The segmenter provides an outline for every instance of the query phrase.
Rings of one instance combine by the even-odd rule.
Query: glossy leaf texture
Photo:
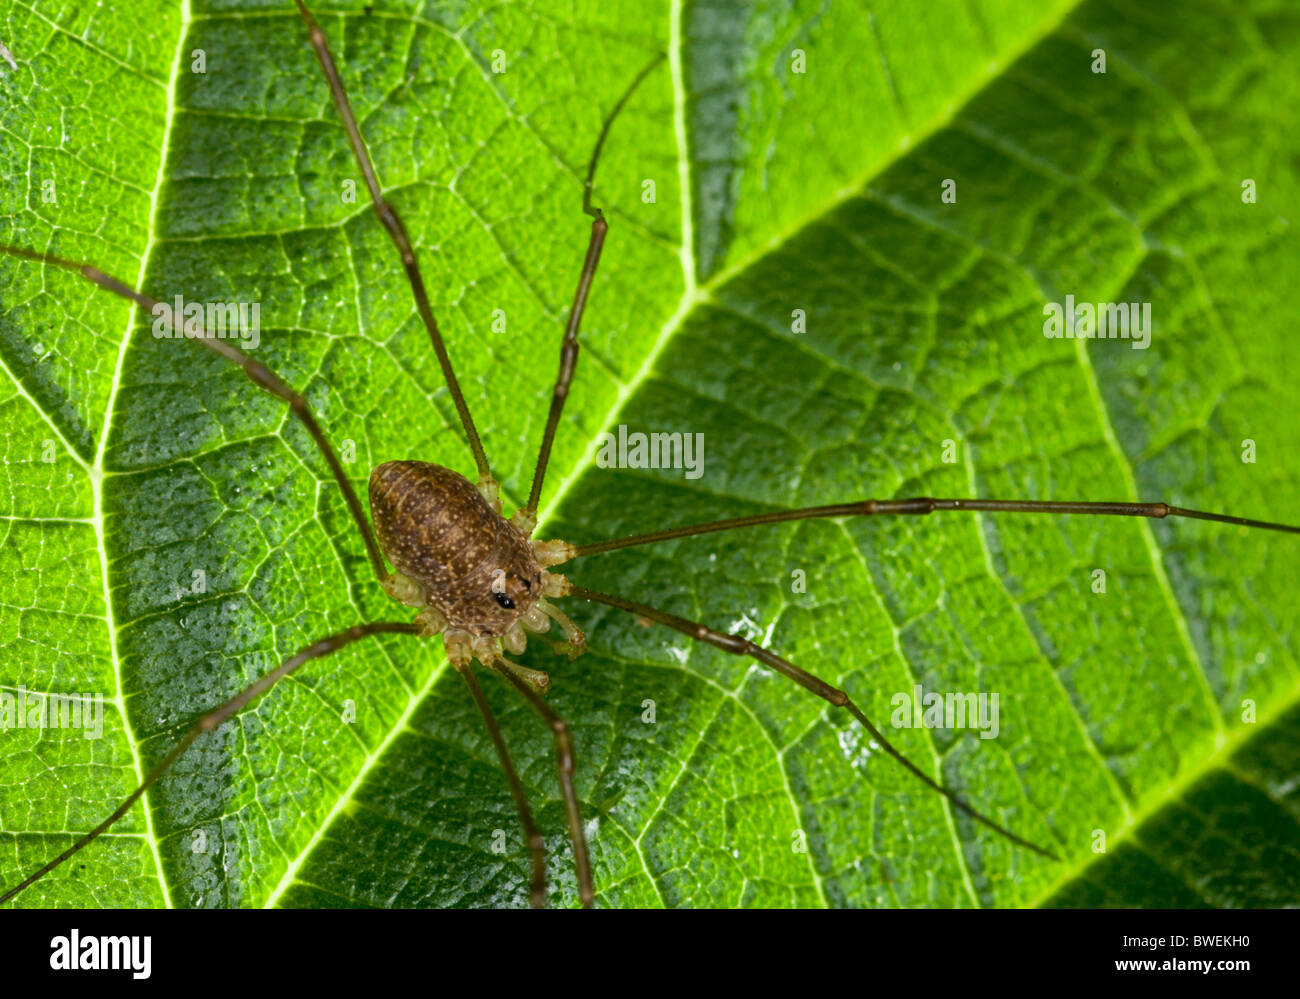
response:
[[[581,541],[793,506],[912,495],[1162,501],[1245,516],[1300,523],[1300,387],[1291,332],[1300,261],[1291,215],[1300,199],[1300,16],[1282,0],[1043,3],[1029,0],[433,3],[323,4],[316,14],[331,40],[386,192],[406,220],[467,397],[512,509],[526,496],[586,235],[580,183],[603,116],[656,52],[668,53],[613,127],[596,182],[612,228],[582,332],[583,355],[551,465],[539,534]],[[600,906],[1296,905],[1300,678],[1295,631],[1300,540],[1203,522],[938,514],[762,527],[591,557],[563,568],[574,580],[748,635],[850,692],[905,753],[976,807],[1063,857],[1047,862],[978,827],[890,761],[844,714],[761,668],[613,610],[568,602],[592,648],[571,664],[535,644],[523,660],[553,674],[550,702],[572,724]],[[155,337],[150,319],[70,274],[0,259],[0,636],[0,695],[102,694],[102,731],[8,725],[0,735],[0,884],[13,884],[106,816],[197,716],[318,637],[362,621],[409,618],[379,588],[327,467],[282,404],[185,340]],[[0,36],[17,64],[0,63],[0,240],[87,260],[165,300],[258,304],[261,334],[249,350],[305,393],[362,495],[372,466],[413,457],[473,472],[450,401],[392,248],[374,217],[296,11],[282,2],[0,3]],[[195,748],[112,832],[16,900],[26,906],[517,906],[527,903],[527,860],[510,796],[466,689],[443,669],[440,641],[375,639],[308,666]],[[548,842],[554,901],[574,905],[576,891],[549,733],[510,690],[483,677]],[[1151,344],[1044,337],[1044,304],[1074,301],[1151,303]],[[998,695],[998,730],[894,727],[896,701],[923,691]],[[601,434],[626,431],[701,435],[702,468],[604,468]]]

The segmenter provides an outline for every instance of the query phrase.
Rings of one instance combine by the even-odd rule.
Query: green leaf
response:
[[[551,465],[540,533],[577,542],[792,506],[911,495],[1150,501],[1300,523],[1300,395],[1287,338],[1300,262],[1288,215],[1300,197],[1300,19],[1282,3],[872,2],[868,4],[334,4],[320,11],[384,186],[415,240],[435,309],[510,509],[526,496],[587,231],[580,183],[603,116],[657,51],[669,52],[614,125],[595,185],[612,227],[582,332],[583,354]],[[562,568],[573,580],[753,637],[848,692],[912,760],[993,818],[1063,856],[1047,862],[977,826],[886,757],[840,711],[755,665],[607,608],[566,601],[592,648],[572,664],[535,645],[522,660],[553,675],[550,703],[572,724],[600,906],[1295,905],[1300,672],[1293,629],[1300,565],[1291,537],[1197,521],[956,514],[773,525],[595,556]],[[67,272],[1,259],[0,694],[102,693],[104,728],[0,731],[0,884],[12,886],[109,814],[200,715],[317,638],[361,621],[410,618],[381,591],[326,465],[285,407],[191,343],[153,337],[149,318]],[[18,67],[0,61],[0,241],[87,260],[160,298],[260,304],[259,358],[305,394],[361,492],[376,463],[418,457],[472,472],[451,404],[392,248],[365,201],[359,175],[297,15],[287,2],[65,5],[55,14],[0,0],[0,36]],[[194,748],[111,832],[17,898],[19,906],[525,905],[528,858],[491,742],[437,642],[389,635],[310,664]],[[483,677],[548,845],[556,901],[574,904],[576,888],[549,732],[510,690]],[[1043,337],[1044,304],[1065,299],[1152,303],[1151,346]],[[600,467],[600,433],[618,428],[704,435],[704,473]],[[999,694],[999,730],[893,728],[893,698],[924,690]]]

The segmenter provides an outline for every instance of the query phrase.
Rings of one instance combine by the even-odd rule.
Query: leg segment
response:
[[[594,898],[588,848],[579,805],[573,782],[575,760],[572,739],[566,722],[550,708],[542,698],[512,666],[499,658],[487,663],[508,680],[524,697],[552,730],[555,742],[560,784],[572,841],[580,898],[584,909],[593,906]]]
[[[529,535],[536,523],[536,513],[556,430],[573,378],[579,350],[577,335],[591,286],[599,261],[608,227],[601,210],[591,205],[591,189],[600,154],[613,122],[640,83],[665,58],[661,53],[640,72],[605,119],[589,164],[584,188],[583,211],[593,219],[587,251],[562,343],[559,373],[555,385],[528,501],[515,516],[515,525]]]
[[[532,857],[532,882],[530,903],[533,908],[544,908],[546,904],[546,870],[544,841],[534,823],[527,799],[494,716],[471,669],[471,662],[453,660],[453,664],[467,684],[483,718],[496,749],[519,814],[524,831],[526,843]]]
[[[0,895],[0,903],[6,902],[88,845],[126,814],[151,786],[159,780],[183,753],[203,734],[216,729],[268,690],[277,682],[307,662],[339,650],[362,638],[378,634],[417,634],[415,625],[405,622],[384,622],[355,626],[322,639],[303,649],[282,663],[278,668],[262,677],[224,704],[202,716],[182,739],[150,772],[140,784],[111,815],[70,847],[17,885]]]
[[[892,745],[845,693],[769,651],[740,636],[717,631],[701,624],[649,606],[620,597],[592,591],[570,584],[571,595],[618,608],[673,628],[693,639],[705,642],[732,654],[748,656],[789,678],[833,705],[845,708],[886,752],[915,776],[972,818],[1014,843],[1052,860],[1059,860],[1053,853],[1026,840],[978,812],[957,795],[929,777]]]
[[[1154,518],[1178,517],[1211,521],[1250,528],[1300,534],[1300,526],[1296,526],[1181,508],[1164,503],[1043,501],[1011,501],[988,499],[939,499],[923,497],[919,498],[880,501],[872,500],[760,514],[673,528],[573,547],[569,558],[638,546],[660,541],[757,525],[808,519],[849,516],[890,515],[924,515],[939,511],[1097,515]]]
[[[382,581],[389,575],[372,530],[356,493],[348,479],[338,458],[303,397],[263,364],[254,360],[224,340],[211,335],[201,327],[194,336],[186,336],[242,369],[247,377],[261,388],[285,401],[307,430],[329,466],[361,535],[377,577]],[[91,265],[68,260],[46,253],[0,244],[0,252],[78,273],[114,294],[131,301],[156,318],[167,317],[174,333],[182,333],[183,327],[170,305],[155,300]]]
[[[475,425],[454,372],[431,307],[412,244],[401,220],[383,195],[343,83],[323,32],[302,0],[295,0],[308,32],[309,39],[324,73],[333,100],[369,192],[376,213],[400,253],[401,261],[411,286],[418,311],[427,330],[478,470],[480,488],[495,493],[496,484]]]

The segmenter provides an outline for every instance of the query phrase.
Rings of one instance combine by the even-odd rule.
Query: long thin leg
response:
[[[302,422],[329,466],[361,535],[377,577],[382,580],[389,574],[373,532],[356,493],[348,479],[338,458],[303,397],[263,364],[249,357],[222,339],[213,336],[200,326],[192,335],[185,333],[186,338],[194,340],[213,352],[241,368],[250,380],[263,389],[287,402],[293,414]],[[78,273],[89,280],[118,296],[136,303],[141,309],[159,319],[165,314],[174,333],[182,334],[183,325],[170,305],[159,302],[89,264],[67,260],[47,253],[1,244],[0,252]]]
[[[806,689],[834,705],[847,709],[881,747],[915,776],[972,818],[1020,846],[1053,860],[1059,859],[1051,852],[1024,839],[977,811],[962,799],[927,775],[895,748],[845,693],[777,655],[738,635],[719,632],[704,625],[652,607],[617,596],[592,591],[570,583],[569,595],[612,606],[670,627],[694,639],[703,641],[729,653],[750,657],[798,683]]]
[[[608,227],[602,211],[591,204],[592,185],[600,154],[613,122],[640,83],[666,57],[661,53],[640,72],[605,119],[589,163],[583,194],[583,212],[593,218],[590,239],[562,343],[560,365],[527,504],[516,515],[516,526],[527,526],[529,534],[534,523],[555,434],[570,388],[579,352],[578,333],[590,289],[599,261]]]
[[[533,871],[530,903],[533,908],[544,908],[546,904],[546,871],[544,842],[535,825],[526,797],[494,715],[483,694],[481,688],[471,671],[470,663],[453,663],[468,686],[483,718],[496,749],[519,814],[524,831],[526,843],[531,855]]]
[[[515,686],[551,729],[554,736],[560,784],[573,846],[580,900],[584,908],[590,908],[594,901],[594,896],[588,848],[579,805],[573,781],[575,770],[575,758],[572,740],[567,724],[523,678],[503,659],[487,663]]]
[[[376,213],[400,253],[401,261],[411,286],[418,311],[429,335],[451,397],[458,414],[477,468],[481,487],[495,495],[495,482],[477,430],[453,369],[428,298],[413,246],[399,216],[383,195],[343,83],[322,30],[302,0],[295,1],[308,30],[309,40],[322,67],[331,95],[368,190]]]
[[[872,500],[760,514],[667,529],[573,547],[570,558],[638,546],[671,539],[729,530],[748,526],[827,517],[883,515],[924,515],[937,511],[1068,514],[1121,516],[1162,519],[1170,516],[1211,521],[1251,528],[1300,534],[1300,526],[1296,526],[1181,508],[1164,503],[1039,501],[1011,501],[987,499],[939,499],[922,497],[882,501]]]
[[[142,782],[109,817],[77,841],[69,848],[14,887],[0,895],[0,904],[9,900],[91,843],[123,816],[201,735],[214,730],[272,687],[275,683],[309,661],[339,650],[365,637],[383,633],[418,634],[417,626],[409,622],[381,622],[355,626],[317,641],[287,659],[276,669],[260,678],[234,697],[217,708],[203,715],[180,741],[149,773]]]

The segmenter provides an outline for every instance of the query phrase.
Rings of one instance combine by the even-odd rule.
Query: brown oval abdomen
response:
[[[369,484],[371,514],[380,548],[397,571],[421,586],[426,602],[446,616],[449,626],[479,634],[500,635],[540,598],[541,572],[528,541],[486,501],[475,486],[457,472],[428,462],[397,461],[381,464],[372,473]]]

